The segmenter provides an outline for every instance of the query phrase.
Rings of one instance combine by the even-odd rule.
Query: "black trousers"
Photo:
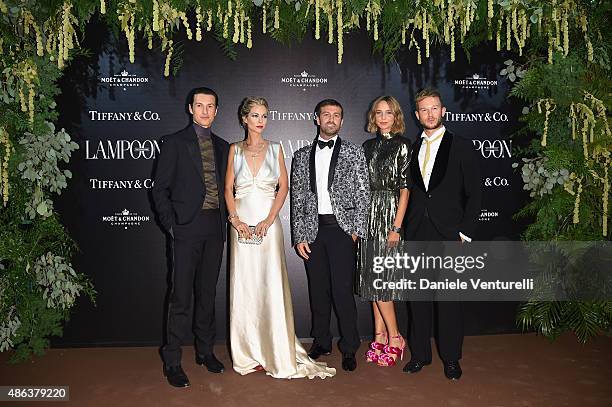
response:
[[[310,246],[311,251],[309,259],[305,261],[309,284],[312,318],[312,329],[311,333],[316,343],[327,349],[331,349],[332,343],[332,336],[330,332],[330,323],[332,302],[336,313],[341,337],[338,345],[341,352],[346,353],[355,353],[359,347],[360,341],[357,326],[357,313],[353,291],[354,277],[356,266],[356,246],[351,236],[344,232],[333,220],[330,225],[319,222],[318,233],[316,239]]]
[[[444,361],[452,361],[461,359],[463,339],[463,314],[461,302],[441,301],[437,302],[429,301],[410,301],[410,321],[409,344],[412,358],[428,363],[432,361],[431,338],[433,334],[434,320],[437,333],[436,340],[440,357]],[[433,242],[447,240],[436,229],[428,217],[424,217],[417,229],[414,240]],[[434,318],[434,307],[437,311]]]
[[[190,224],[173,226],[173,264],[171,290],[169,297],[166,326],[166,339],[162,351],[162,357],[166,366],[175,366],[181,363],[181,346],[192,327],[192,320],[190,313],[193,295],[195,293],[193,324],[193,331],[195,338],[196,351],[201,354],[207,354],[211,352],[215,341],[215,313],[214,309],[217,283],[221,264],[224,244],[219,210],[202,210]]]

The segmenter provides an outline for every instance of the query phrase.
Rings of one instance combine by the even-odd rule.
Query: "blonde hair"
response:
[[[240,105],[238,113],[239,113],[239,117],[240,125],[244,127],[244,123],[243,119],[247,116],[253,107],[257,105],[264,106],[268,112],[269,111],[269,107],[268,103],[264,97],[258,97],[248,96],[243,99]]]
[[[440,101],[440,106],[444,106],[441,96],[440,92],[437,90],[433,88],[424,88],[416,94],[415,99],[415,107],[417,111],[418,109],[418,105],[419,101],[425,98],[430,97],[437,97]]]
[[[378,127],[375,122],[377,105],[383,101],[389,104],[394,116],[394,122],[390,132],[395,133],[403,134],[405,130],[404,116],[399,102],[392,96],[385,95],[387,96],[380,96],[372,102],[368,115],[367,132],[374,133],[378,131]]]

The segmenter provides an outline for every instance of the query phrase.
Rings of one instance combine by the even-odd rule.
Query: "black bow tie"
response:
[[[318,145],[320,149],[324,149],[326,147],[333,148],[334,142],[333,138],[332,140],[327,141],[317,140]]]

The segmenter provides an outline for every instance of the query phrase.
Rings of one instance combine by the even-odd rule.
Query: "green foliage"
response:
[[[77,274],[71,266],[62,256],[55,256],[50,252],[40,257],[31,268],[36,277],[36,281],[43,290],[43,297],[47,302],[47,308],[55,308],[70,309],[79,295],[83,288],[77,281]],[[30,271],[28,267],[26,271]]]
[[[279,25],[279,29],[274,29],[272,24],[269,28],[271,37],[283,44],[289,46],[294,42],[301,42],[305,35],[313,19],[314,14],[314,10],[310,10],[308,19],[305,15],[305,9],[296,10],[295,3],[279,2],[279,15],[282,25]],[[269,20],[273,23],[273,12],[270,12]],[[323,27],[327,27],[327,25],[322,24]]]
[[[59,167],[60,162],[68,163],[72,152],[79,147],[63,129],[56,133],[54,123],[46,122],[47,127],[45,132],[36,135],[25,131],[24,137],[18,143],[23,146],[24,153],[22,160],[17,166],[23,178],[31,182],[32,188],[32,201],[26,205],[26,212],[32,220],[38,215],[45,217],[51,216],[53,209],[53,202],[48,198],[46,192],[60,194],[62,189],[67,188],[67,180],[73,177],[68,169],[62,170]]]
[[[511,90],[510,95],[526,101],[533,101],[543,98],[553,98],[559,105],[568,107],[573,101],[582,99],[582,93],[585,83],[585,69],[587,68],[584,60],[584,56],[574,53],[564,57],[558,53],[554,54],[553,64],[548,64],[540,58],[533,56],[528,71],[523,79]],[[568,130],[566,125],[563,130]],[[536,127],[540,129],[541,125]]]
[[[587,105],[597,114],[596,106],[588,101],[586,95],[590,94],[599,99],[608,113],[612,107],[610,92],[609,58],[611,43],[607,20],[603,16],[610,11],[610,4],[604,5],[594,2],[589,9],[590,33],[595,51],[593,63],[589,63],[586,58],[587,50],[580,38],[583,34],[572,30],[571,42],[579,44],[565,57],[555,52],[552,64],[547,64],[540,51],[541,47],[532,47],[526,62],[528,68],[527,75],[512,88],[511,96],[521,99],[528,104],[521,119],[526,123],[527,135],[537,137],[528,148],[520,151],[527,161],[522,169],[525,188],[533,190],[533,179],[524,175],[534,169],[527,166],[538,161],[547,172],[559,172],[565,169],[573,174],[572,182],[565,185],[557,182],[543,194],[533,194],[533,199],[517,213],[516,217],[527,217],[533,221],[524,232],[523,238],[527,240],[574,240],[587,241],[610,240],[610,227],[604,236],[602,231],[604,212],[602,207],[606,197],[602,181],[606,165],[610,171],[610,163],[602,160],[612,149],[612,136],[605,131],[606,116],[597,118],[597,123],[594,128],[594,142],[587,142],[589,154],[585,159],[582,138],[580,117],[575,121],[576,131],[572,132],[572,107],[579,103]],[[521,305],[517,317],[518,324],[525,329],[533,330],[553,340],[566,331],[573,332],[579,341],[585,342],[593,336],[608,332],[612,325],[612,300],[587,302],[574,301],[558,302],[531,301]],[[538,113],[538,100],[554,100],[554,108],[550,113],[547,124],[542,102]],[[559,277],[559,272],[551,260],[548,270],[551,275]],[[547,127],[547,142],[545,147],[540,142]],[[577,194],[576,179],[581,179],[581,195]],[[608,212],[608,223],[612,225],[612,220]]]
[[[556,54],[553,64],[548,64],[537,55],[531,56],[527,73],[511,90],[511,96],[524,100],[529,106],[528,112],[522,117],[529,131],[526,135],[538,137],[528,147],[520,152],[527,158],[522,171],[526,189],[531,189],[532,180],[525,177],[529,167],[538,162],[545,163],[539,170],[554,173],[566,170],[583,178],[579,212],[580,223],[574,224],[572,220],[575,196],[568,193],[562,183],[557,183],[546,192],[553,197],[541,197],[529,203],[518,215],[535,216],[535,221],[527,227],[524,236],[527,240],[597,240],[610,238],[610,232],[605,236],[601,235],[603,190],[601,181],[591,176],[592,170],[603,174],[603,167],[591,159],[585,160],[579,122],[576,123],[576,139],[572,135],[572,128],[570,118],[570,105],[577,103],[585,103],[585,91],[594,94],[601,94],[604,90],[595,86],[610,86],[609,81],[592,82],[590,72],[598,67],[586,63],[585,58],[577,53],[571,53],[566,57]],[[547,145],[542,147],[540,141],[543,135],[545,116],[544,107],[538,112],[537,102],[543,99],[554,99],[554,109],[550,114],[547,125]],[[600,122],[595,132],[600,140],[596,143],[589,144],[589,151],[593,152],[597,144],[603,149],[612,150],[612,138],[601,134],[603,126]],[[609,112],[612,105],[605,97],[603,101]]]
[[[517,318],[518,323],[524,330],[535,329],[544,336],[553,340],[565,332],[573,332],[581,343],[586,343],[591,337],[605,333],[612,328],[612,301],[586,302],[573,301],[569,302],[547,302],[535,301],[525,303],[520,306]]]
[[[60,92],[56,84],[62,72],[46,58],[35,56],[36,45],[19,36],[15,29],[17,12],[0,16],[0,30],[3,34],[3,51],[0,55],[0,70],[2,77],[0,88],[0,127],[8,132],[13,149],[9,162],[9,200],[7,206],[0,209],[0,351],[13,350],[11,361],[27,360],[32,354],[41,354],[49,345],[49,337],[62,334],[62,325],[68,318],[76,296],[83,295],[93,298],[95,293],[86,275],[73,271],[68,259],[72,258],[76,247],[53,211],[52,198],[65,187],[71,175],[69,171],[60,169],[59,164],[68,162],[72,152],[77,146],[63,130],[56,133],[53,123],[58,117],[55,98]],[[28,113],[21,110],[19,87],[27,91],[20,68],[25,60],[36,70],[33,105],[35,110],[34,121],[30,122]],[[47,2],[31,9],[33,15],[45,18],[56,13],[62,2]],[[37,2],[22,2],[24,7]]]
[[[13,340],[15,347],[15,351],[11,356],[11,362],[22,362],[30,359],[32,355],[42,355],[50,345],[49,336],[59,336],[63,333],[62,324],[69,316],[68,311],[47,308],[46,301],[42,297],[39,292],[31,292],[21,297],[24,302],[22,309],[19,310],[21,324]]]
[[[15,311],[15,307],[11,307],[8,312],[5,320],[3,324],[0,324],[0,352],[7,351],[15,346],[14,339],[17,335],[17,332],[21,326],[21,322]],[[4,293],[5,289],[3,286],[0,290]]]
[[[402,27],[405,23],[406,15],[414,16],[415,12],[414,6],[409,4],[411,2],[397,2],[383,8],[382,13],[380,34],[379,35],[380,40],[373,43],[373,51],[382,55],[385,61],[389,61],[394,59],[397,52],[401,47],[401,37]]]
[[[26,186],[27,181],[16,176],[12,181],[13,191],[9,205],[0,211],[0,288],[0,348],[4,339],[3,334],[14,320],[19,320],[19,327],[11,340],[15,353],[10,357],[14,362],[28,359],[31,354],[41,354],[49,344],[49,336],[61,335],[63,322],[67,320],[70,312],[69,307],[62,307],[61,303],[50,307],[44,293],[50,281],[57,280],[62,281],[70,263],[55,261],[55,267],[46,268],[47,276],[37,279],[36,270],[42,270],[40,258],[52,253],[65,259],[73,255],[75,247],[55,213],[47,218],[39,217],[31,221],[23,209],[30,199]],[[88,279],[83,273],[76,273],[76,277],[68,271],[70,282],[81,287],[80,292],[93,299],[95,292]]]
[[[562,168],[559,170],[549,170],[546,168],[548,163],[548,158],[527,159],[523,159],[522,173],[522,177],[524,184],[524,189],[531,191],[529,196],[533,198],[537,196],[542,197],[543,195],[552,193],[553,189],[559,185],[564,185],[569,179],[569,172],[566,168]]]
[[[214,36],[220,47],[223,51],[226,57],[232,60],[236,60],[237,56],[237,52],[233,42],[232,42],[231,38],[223,39],[223,30],[222,26],[218,25],[214,29]]]

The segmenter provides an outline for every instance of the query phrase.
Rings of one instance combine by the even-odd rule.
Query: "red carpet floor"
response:
[[[104,348],[52,349],[43,356],[18,365],[6,364],[8,354],[0,354],[0,385],[68,385],[70,389],[70,402],[0,402],[0,406],[8,405],[41,407],[66,405],[75,406],[259,406],[311,406],[383,406],[387,407],[412,406],[556,406],[612,406],[612,337],[600,337],[583,346],[569,334],[552,343],[541,337],[528,334],[465,337],[462,365],[464,374],[459,382],[450,382],[444,377],[441,362],[434,357],[434,363],[415,376],[402,373],[401,369],[406,361],[394,368],[381,368],[365,363],[360,357],[356,371],[348,373],[340,369],[340,353],[335,348],[332,355],[321,359],[339,370],[335,378],[284,380],[274,379],[262,373],[254,373],[244,377],[233,372],[225,346],[216,346],[216,353],[226,366],[224,374],[213,374],[194,364],[192,347],[184,347],[183,366],[190,379],[192,387],[185,389],[176,389],[169,386],[162,374],[162,366],[156,348]],[[360,350],[362,355],[368,345],[364,341]]]

